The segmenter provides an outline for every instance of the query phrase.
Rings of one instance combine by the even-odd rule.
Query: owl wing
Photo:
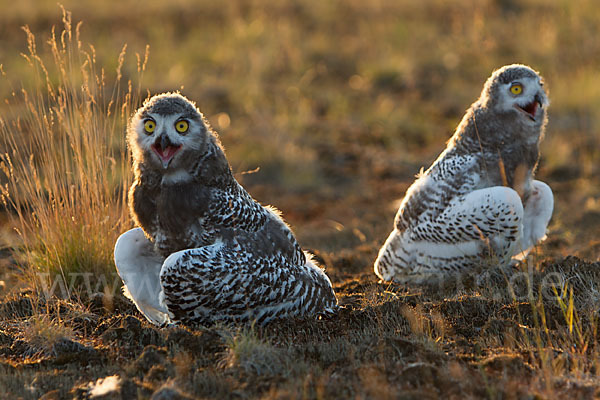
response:
[[[477,154],[468,154],[458,155],[444,151],[426,172],[420,174],[418,178],[408,190],[400,206],[395,218],[395,229],[401,232],[427,221],[435,220],[450,204],[455,198],[468,193],[476,189],[480,182],[480,164],[481,156]]]
[[[267,210],[257,202],[243,189],[236,181],[232,188],[227,188],[230,190],[216,189],[212,189],[210,204],[207,215],[208,221],[211,225],[237,229],[247,232],[255,232],[263,228],[269,214]]]
[[[280,318],[330,312],[337,308],[337,301],[328,278],[308,257],[303,265],[292,264],[282,253],[259,254],[252,248],[236,242],[232,245],[227,245],[221,242],[213,245],[180,251],[169,256],[163,264],[160,275],[161,284],[163,288],[165,304],[176,320],[208,324],[220,321],[225,322],[240,322],[256,320],[260,324]]]
[[[155,253],[152,244],[145,236],[141,228],[134,228],[122,234],[116,242],[114,252],[114,259],[117,271],[124,283],[123,290],[125,296],[132,300],[140,312],[151,322],[158,325],[162,325],[170,321],[168,310],[160,301],[162,289],[159,280],[159,274],[164,259]]]
[[[375,273],[387,281],[391,279],[417,281],[425,279],[432,275],[459,271],[485,263],[485,259],[502,265],[514,255],[520,243],[520,237],[522,228],[523,208],[519,195],[511,188],[495,186],[474,191],[465,195],[456,197],[447,206],[435,219],[424,221],[403,231],[395,230],[391,233],[381,250],[375,264]]]
[[[229,244],[233,239],[246,244],[247,248],[253,251],[268,254],[280,254],[288,260],[292,265],[302,265],[306,262],[306,258],[292,231],[282,220],[277,210],[271,207],[264,207],[250,196],[238,183],[235,190],[217,190],[213,193],[212,206],[208,213],[207,222],[203,225],[207,231],[214,229],[219,232],[214,236]]]
[[[513,256],[520,243],[520,235],[522,230],[523,208],[519,195],[511,188],[500,186],[484,187],[486,179],[481,176],[484,157],[480,154],[457,155],[450,149],[441,154],[437,161],[409,188],[396,216],[395,227],[382,248],[375,263],[375,273],[384,280],[417,281],[426,279],[433,274],[443,274],[468,268],[483,263],[486,258],[500,258],[501,263]]]
[[[234,236],[240,234],[255,233],[263,229],[268,217],[268,212],[261,205],[254,201],[248,193],[235,182],[229,186],[207,186],[198,184],[194,182],[187,182],[164,188],[157,204],[156,229],[152,236],[156,244],[157,251],[165,257],[177,251],[189,248],[195,248],[209,245],[226,236]]]

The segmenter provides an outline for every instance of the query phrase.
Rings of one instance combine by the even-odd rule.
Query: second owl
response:
[[[545,183],[532,179],[539,157],[539,146],[547,121],[547,107],[549,103],[539,74],[529,67],[522,65],[508,65],[494,72],[484,85],[480,98],[469,108],[445,149],[431,167],[421,174],[407,191],[395,218],[393,230],[380,251],[374,266],[375,272],[382,279],[403,282],[415,282],[428,281],[490,265],[506,265],[514,258],[523,257],[538,242],[544,238],[553,208],[553,196],[551,190]]]

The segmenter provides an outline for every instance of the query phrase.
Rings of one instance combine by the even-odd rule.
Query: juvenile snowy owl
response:
[[[150,321],[159,324],[175,321],[204,323],[256,321],[262,323],[289,316],[306,316],[331,312],[337,308],[337,302],[329,279],[308,254],[303,252],[291,231],[273,208],[260,206],[234,178],[217,136],[194,104],[179,94],[167,93],[152,97],[136,112],[129,124],[127,138],[133,157],[134,182],[129,191],[130,211],[138,227],[120,235],[115,247],[115,264],[125,286],[124,291]]]
[[[420,175],[407,191],[395,218],[394,229],[381,249],[374,266],[375,273],[382,279],[403,282],[422,282],[465,271],[490,264],[506,265],[514,258],[523,258],[535,244],[545,238],[546,229],[553,210],[553,193],[547,184],[532,179],[539,157],[539,143],[543,136],[547,118],[546,109],[549,103],[543,87],[543,80],[535,71],[525,65],[508,65],[494,72],[485,84],[479,99],[469,108],[445,149],[429,169]]]

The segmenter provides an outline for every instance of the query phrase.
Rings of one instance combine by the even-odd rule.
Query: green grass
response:
[[[65,0],[66,13],[49,1],[4,3],[0,17],[0,183],[4,204],[0,217],[0,392],[23,398],[37,398],[52,391],[57,398],[83,397],[96,379],[118,375],[122,397],[149,398],[159,390],[181,392],[187,396],[221,398],[422,398],[446,396],[457,398],[587,398],[599,393],[597,336],[600,277],[597,261],[600,257],[600,100],[598,24],[600,9],[594,1],[411,1],[407,0],[274,2],[266,0],[143,2],[122,0],[117,8],[109,3]],[[127,119],[147,95],[177,89],[196,102],[220,135],[237,178],[260,201],[280,208],[304,247],[323,259],[344,309],[334,318],[320,321],[288,321],[262,328],[152,328],[117,290],[111,253],[117,236],[131,226],[124,195],[131,180],[124,132]],[[493,69],[512,62],[529,63],[545,77],[552,105],[538,176],[553,188],[556,207],[547,238],[516,271],[495,270],[434,286],[380,285],[372,272],[372,262],[390,229],[398,201],[419,170],[434,160]]]

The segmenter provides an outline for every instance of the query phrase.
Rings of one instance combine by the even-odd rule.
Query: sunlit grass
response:
[[[23,55],[35,78],[33,87],[14,88],[0,118],[0,141],[3,151],[0,162],[6,181],[2,188],[2,200],[9,211],[10,219],[22,242],[15,245],[16,257],[25,278],[36,287],[63,279],[68,290],[77,280],[77,274],[86,273],[110,283],[114,270],[112,251],[117,236],[130,226],[126,204],[126,189],[130,180],[129,159],[124,142],[124,132],[127,119],[140,97],[140,88],[131,81],[124,81],[121,73],[126,47],[119,54],[117,71],[106,71],[97,63],[94,46],[80,42],[80,24],[73,26],[70,13],[63,9],[63,27],[58,33],[54,28],[49,40],[39,52],[33,32],[24,27],[29,51]],[[138,58],[138,73],[140,78],[144,71],[148,54]],[[3,84],[10,84],[10,77],[3,71]]]
[[[595,379],[600,361],[600,355],[597,348],[598,318],[595,305],[590,303],[590,297],[594,298],[594,279],[587,282],[581,280],[582,276],[577,271],[568,273],[560,270],[541,273],[535,277],[530,274],[526,282],[528,299],[524,304],[515,297],[515,287],[511,287],[510,282],[508,289],[513,297],[513,305],[516,312],[513,319],[518,322],[517,329],[506,331],[507,337],[499,350],[519,356],[528,355],[529,363],[538,370],[533,384],[548,397],[556,396],[556,387],[568,380],[583,382],[591,378]],[[481,342],[485,347],[486,340]]]
[[[226,336],[225,342],[227,348],[220,363],[220,365],[226,368],[238,368],[250,376],[265,376],[269,377],[280,376],[290,377],[301,376],[307,374],[308,368],[304,360],[294,357],[293,349],[276,347],[263,338],[259,336],[253,327],[236,330],[236,332],[230,332],[229,336]]]

